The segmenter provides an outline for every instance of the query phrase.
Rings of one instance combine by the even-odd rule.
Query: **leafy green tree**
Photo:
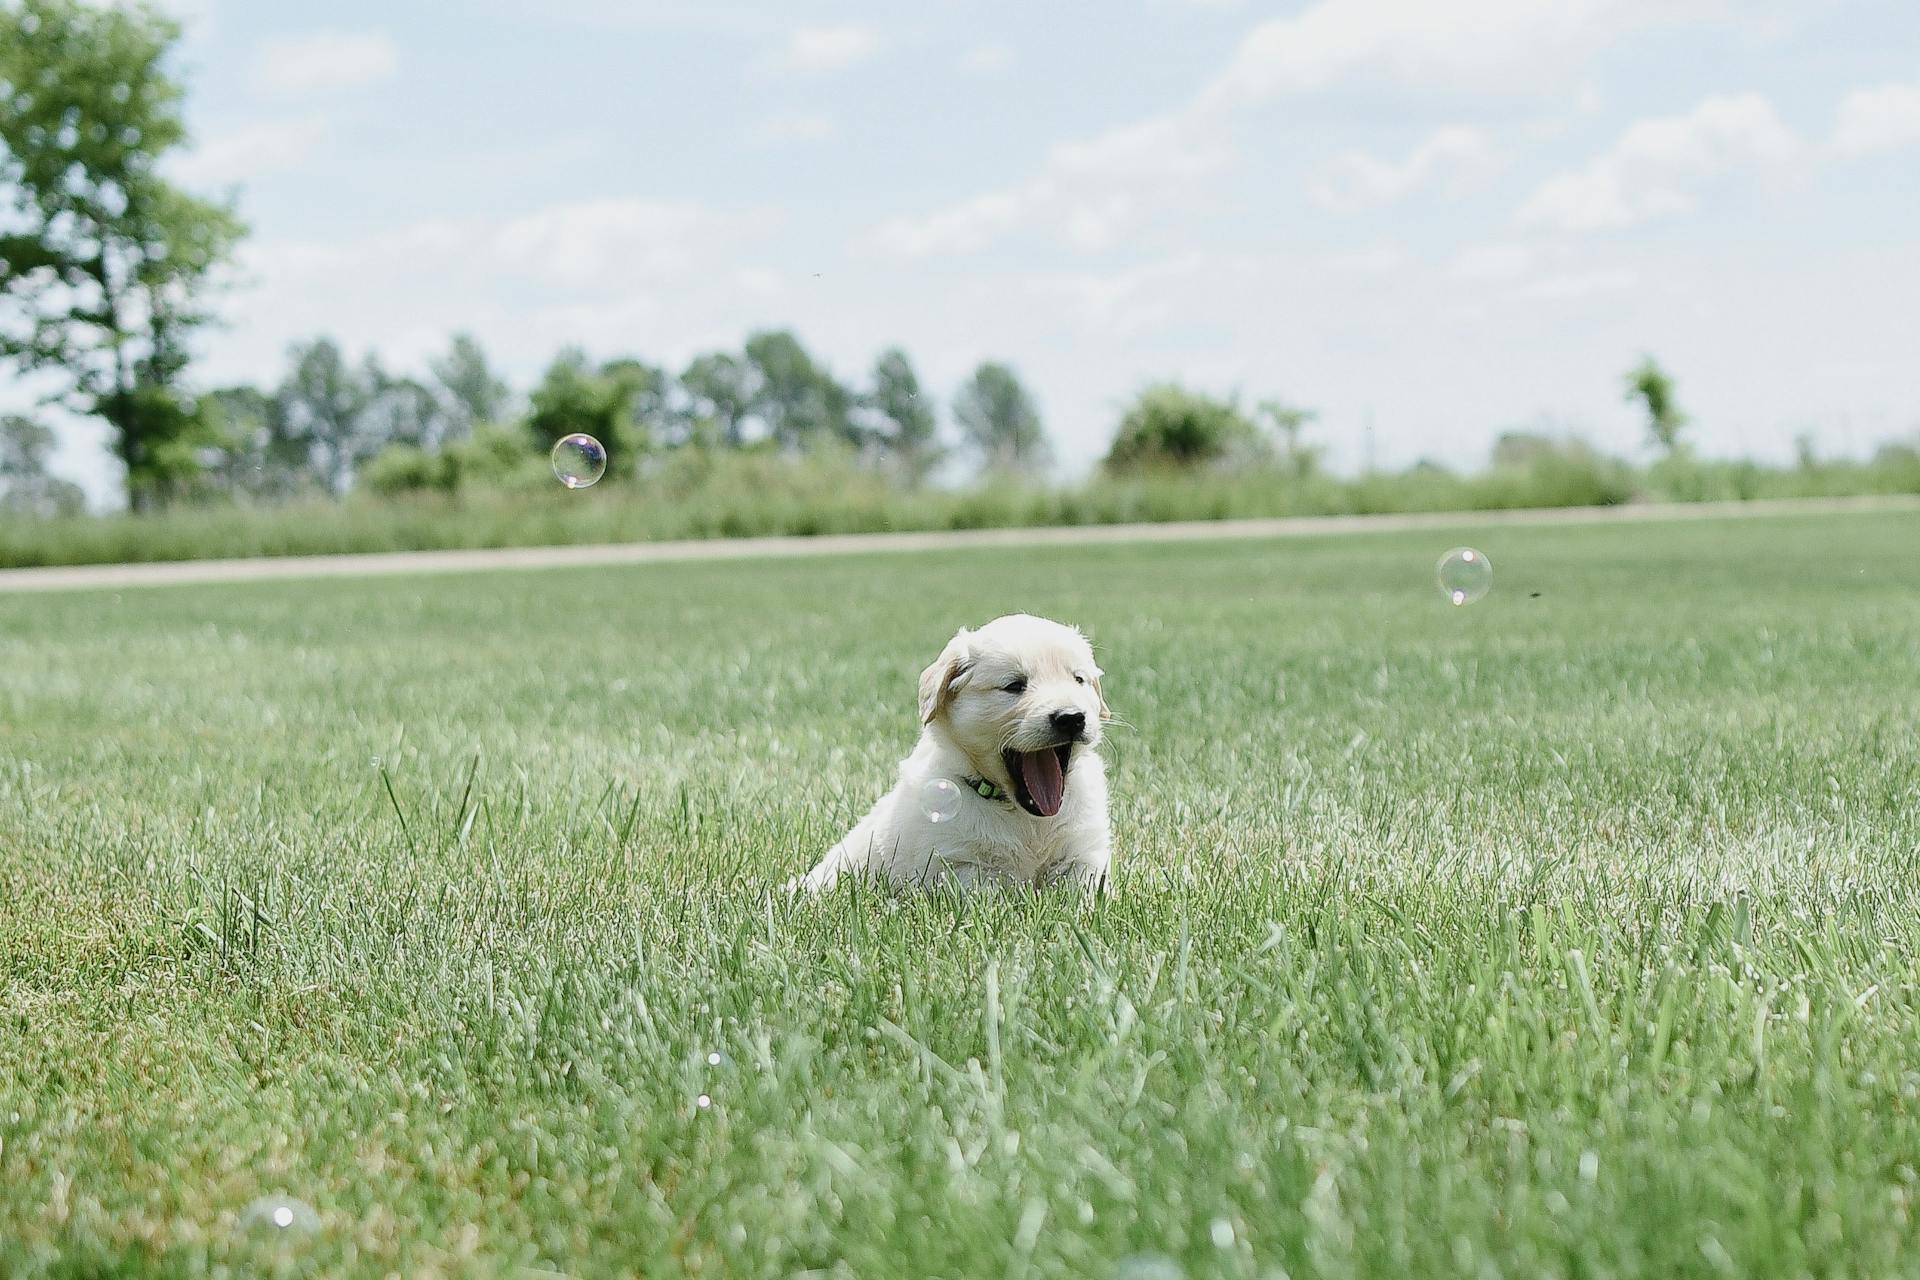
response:
[[[642,396],[651,392],[650,370],[636,362],[615,361],[604,369],[595,368],[582,348],[569,347],[558,353],[531,394],[526,427],[538,449],[545,452],[566,435],[583,432],[599,440],[609,450],[609,479],[633,472],[633,463],[648,444],[639,416]]]
[[[880,354],[874,367],[872,389],[865,402],[880,421],[879,443],[889,451],[910,486],[920,486],[944,456],[936,439],[937,423],[932,400],[924,395],[908,355],[896,347]]]
[[[691,434],[697,439],[713,437],[733,448],[746,444],[745,427],[755,405],[756,392],[754,368],[741,358],[725,352],[702,354],[690,362],[680,379],[692,421]]]
[[[54,442],[53,431],[36,420],[19,414],[0,417],[0,513],[50,516],[76,513],[84,504],[84,496],[79,487],[50,473],[48,465]]]
[[[494,372],[483,348],[471,334],[460,333],[453,336],[448,353],[429,362],[429,368],[435,382],[446,398],[450,422],[448,437],[464,437],[478,424],[498,422],[504,417],[512,395],[511,388]]]
[[[185,141],[180,88],[164,64],[179,34],[178,26],[145,6],[97,5],[75,0],[25,0],[0,6],[0,293],[12,314],[0,333],[0,357],[24,371],[51,371],[62,382],[55,398],[76,412],[102,419],[112,430],[115,451],[126,465],[129,502],[138,511],[162,501],[196,470],[206,428],[181,391],[191,334],[210,318],[204,302],[216,268],[228,259],[243,230],[230,208],[189,195],[161,177],[162,160]]]
[[[1682,450],[1681,433],[1690,420],[1678,407],[1673,380],[1649,354],[1626,374],[1626,400],[1641,404],[1647,414],[1649,433],[1654,443],[1671,457]]]
[[[673,441],[679,424],[679,416],[673,412],[671,379],[662,369],[635,358],[625,357],[609,361],[601,366],[600,376],[609,381],[616,398],[625,404],[628,417],[624,430],[615,433],[634,457]]]
[[[361,443],[361,458],[369,457],[391,443],[408,444],[434,452],[465,431],[465,417],[457,415],[436,390],[424,382],[388,371],[375,356],[368,356],[360,375],[369,395],[356,434]]]
[[[384,442],[368,430],[376,391],[365,371],[351,366],[333,339],[321,338],[290,348],[291,369],[275,394],[275,414],[287,442],[302,451],[306,466],[324,489],[338,496],[349,491],[357,465],[377,453]]]
[[[231,495],[259,500],[284,500],[315,485],[308,466],[306,444],[287,437],[274,397],[255,387],[242,385],[216,389],[199,397],[197,409],[214,444],[213,455],[217,460],[210,468],[219,487]]]
[[[1050,453],[1036,405],[1013,371],[1003,363],[982,362],[954,398],[954,417],[966,439],[990,471],[1034,471],[1045,463]]]
[[[1259,451],[1260,440],[1257,428],[1232,402],[1215,399],[1171,382],[1145,388],[1124,415],[1104,464],[1108,469],[1122,471],[1154,466],[1187,468],[1252,459]]]
[[[1317,412],[1276,399],[1261,400],[1255,414],[1281,439],[1283,463],[1296,477],[1305,478],[1318,471],[1323,451],[1320,447],[1306,444],[1301,440],[1305,427],[1319,418]]]
[[[789,330],[755,332],[745,343],[745,357],[755,376],[753,412],[765,425],[768,436],[789,451],[797,451],[827,439],[858,442],[859,434],[851,418],[854,396],[811,356]]]

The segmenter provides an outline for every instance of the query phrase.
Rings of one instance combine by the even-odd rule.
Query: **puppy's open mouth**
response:
[[[1057,815],[1063,805],[1067,771],[1073,744],[1066,742],[1031,752],[1005,751],[1004,761],[1020,806],[1036,816],[1049,817]]]

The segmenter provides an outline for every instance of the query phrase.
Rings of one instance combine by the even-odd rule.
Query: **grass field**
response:
[[[1898,1275],[1920,1270],[1920,514],[1449,534],[1490,552],[1500,577],[1481,605],[1450,610],[1432,587],[1435,535],[883,557],[0,598],[0,1275],[788,1275],[992,1277]],[[913,678],[955,626],[1023,607],[1082,623],[1109,669],[1120,897],[1090,910],[1065,898],[895,901],[854,892],[796,907],[771,895],[874,797],[913,736]],[[318,1229],[273,1239],[241,1225],[251,1200],[283,1189],[316,1207]]]

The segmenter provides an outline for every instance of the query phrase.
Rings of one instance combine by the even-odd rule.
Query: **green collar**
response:
[[[1007,800],[1008,796],[1006,790],[989,781],[982,778],[964,778],[965,785],[982,797],[991,800]]]

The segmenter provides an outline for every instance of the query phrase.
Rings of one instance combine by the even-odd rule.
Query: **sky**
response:
[[[1065,476],[1096,462],[1129,395],[1156,380],[1310,406],[1333,466],[1477,465],[1502,430],[1572,432],[1616,453],[1642,456],[1644,427],[1621,395],[1623,370],[1649,352],[1673,372],[1702,452],[1786,459],[1803,433],[1825,454],[1863,454],[1880,440],[1920,433],[1920,5],[1910,0],[1331,0],[1266,5],[1230,0],[1106,0],[1102,3],[719,3],[672,0],[474,0],[458,5],[171,0],[188,31],[178,55],[194,142],[172,171],[199,192],[233,191],[252,232],[195,376],[204,385],[278,379],[289,343],[322,333],[416,371],[458,330],[472,331],[522,389],[565,343],[670,366],[769,326],[791,326],[843,379],[862,380],[882,347],[904,345],[943,402],[979,360],[1006,359],[1035,391]],[[118,481],[94,431],[68,426],[57,465],[104,501]]]

